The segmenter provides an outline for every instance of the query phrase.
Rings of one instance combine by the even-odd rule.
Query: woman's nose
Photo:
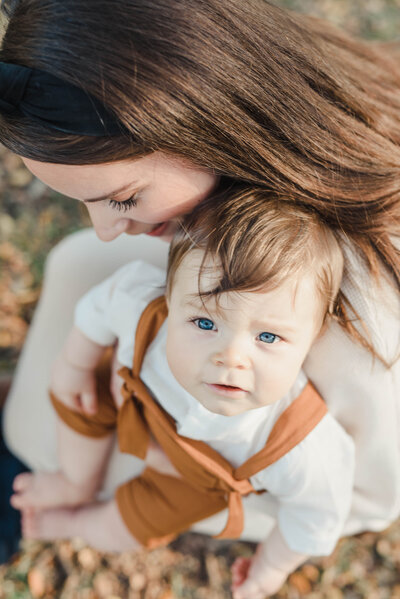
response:
[[[223,347],[216,351],[213,357],[213,361],[215,365],[220,366],[225,366],[226,368],[247,369],[250,365],[250,359],[247,353],[244,348],[239,344],[228,343]]]
[[[88,212],[97,236],[101,240],[107,242],[115,239],[127,230],[129,223],[128,219],[121,218],[119,217],[114,220],[110,220],[110,214],[107,219],[104,215],[100,215],[94,210],[88,207]]]
[[[96,233],[100,240],[107,242],[112,241],[127,230],[128,224],[129,224],[127,220],[120,220],[115,223],[109,227],[99,227],[94,224],[94,228]]]

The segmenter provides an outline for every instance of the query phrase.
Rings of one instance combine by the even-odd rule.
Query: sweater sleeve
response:
[[[354,476],[354,445],[351,439],[329,413],[327,414],[306,438],[278,461],[250,478],[256,489],[265,489],[276,499],[278,507],[277,519],[279,527],[288,547],[295,552],[308,555],[330,555],[343,532],[345,522],[350,510]]]
[[[400,497],[400,454],[399,449],[400,429],[400,361],[398,357],[400,349],[400,295],[389,282],[382,277],[380,284],[376,284],[371,278],[355,253],[347,250],[347,266],[343,284],[343,290],[359,315],[364,321],[370,333],[372,342],[376,349],[391,366],[386,366],[350,337],[335,323],[315,342],[304,365],[305,372],[316,386],[328,405],[329,411],[351,436],[356,444],[357,458],[352,512],[345,534],[353,534],[365,529],[382,530],[398,517]]]

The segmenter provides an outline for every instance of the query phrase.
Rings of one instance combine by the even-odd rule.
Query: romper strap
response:
[[[284,411],[277,420],[269,436],[266,444],[263,448],[235,470],[234,476],[240,479],[247,479],[268,466],[277,461],[303,440],[315,427],[328,411],[326,405],[321,397],[312,384],[308,382],[300,394]]]
[[[132,371],[133,376],[139,378],[140,372],[144,357],[149,346],[153,341],[166,318],[168,313],[165,296],[161,296],[151,301],[146,307],[142,313],[138,323],[135,338],[135,347]]]
[[[237,491],[231,491],[228,495],[228,517],[224,529],[219,533],[213,536],[213,538],[220,539],[232,539],[239,538],[243,532],[244,524],[244,512],[241,493]]]
[[[140,378],[140,371],[147,349],[156,336],[168,313],[165,296],[160,296],[150,302],[142,313],[138,323],[135,338],[134,354],[132,370],[126,367],[121,368],[118,373],[124,381],[121,390],[124,401],[118,412],[117,420],[118,440],[120,452],[132,453],[141,459],[145,459],[150,438],[148,427],[143,421],[136,405],[131,400],[135,394],[138,386],[144,390],[144,395],[148,393]]]
[[[228,518],[224,530],[214,538],[238,538],[243,530],[244,516],[241,497],[255,490],[248,479],[237,480],[233,473],[233,469],[230,463],[213,449],[201,441],[189,439],[178,434],[170,416],[151,399],[143,382],[139,379],[131,379],[128,369],[120,369],[119,373],[126,381],[122,390],[127,400],[133,396],[146,407],[148,411],[163,429],[165,433],[197,463],[224,483],[228,506]],[[119,444],[121,451],[130,452],[143,459],[145,457],[149,439],[149,432],[147,427],[143,425],[138,415],[138,411],[133,402],[125,401],[118,414],[119,422]],[[129,428],[125,425],[129,421]]]
[[[214,450],[201,441],[202,450],[197,449],[199,442],[190,441],[176,433],[175,436],[176,443],[179,445],[200,464],[205,468],[223,481],[227,485],[228,511],[228,518],[224,528],[220,533],[214,536],[214,538],[237,538],[241,535],[244,525],[244,511],[241,497],[250,493],[255,490],[248,478],[238,479],[232,471],[231,465]]]
[[[327,412],[326,404],[310,382],[308,382],[300,394],[280,416],[272,429],[266,444],[263,448],[233,472],[233,476],[241,483],[250,482],[249,478],[278,460],[286,454],[309,434]],[[228,518],[225,528],[214,538],[238,538],[242,532],[244,523],[243,507],[240,490],[233,485],[233,490],[229,493],[228,506]]]

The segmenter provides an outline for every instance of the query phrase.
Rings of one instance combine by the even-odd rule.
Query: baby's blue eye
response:
[[[215,325],[213,321],[209,319],[205,318],[199,318],[194,321],[197,326],[202,330],[207,330],[207,331],[211,330],[215,330]]]
[[[265,343],[272,344],[279,340],[280,339],[279,336],[276,335],[271,333],[266,332],[262,332],[259,336],[260,341],[264,342]]]

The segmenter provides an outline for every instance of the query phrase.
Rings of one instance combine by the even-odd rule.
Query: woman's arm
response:
[[[354,534],[366,530],[382,530],[398,517],[400,478],[400,360],[394,360],[400,349],[400,297],[397,291],[384,279],[379,286],[374,283],[354,255],[343,284],[345,293],[367,325],[377,349],[387,361],[393,361],[392,367],[388,368],[350,337],[334,322],[312,347],[304,366],[305,371],[328,405],[329,411],[355,441],[357,458],[352,508],[345,530],[345,534]]]

